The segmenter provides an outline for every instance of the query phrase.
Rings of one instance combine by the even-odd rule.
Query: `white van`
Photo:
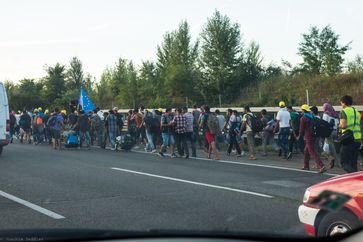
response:
[[[9,129],[10,131],[9,122],[9,110],[8,99],[6,91],[4,84],[0,82],[0,154],[2,153],[3,147],[7,145],[9,141]]]

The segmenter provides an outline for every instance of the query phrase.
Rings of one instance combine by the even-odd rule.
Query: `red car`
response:
[[[304,194],[303,203],[298,210],[299,219],[304,225],[305,230],[309,236],[331,236],[344,233],[363,226],[363,172],[357,172],[331,178],[323,182],[314,185],[308,188]],[[316,205],[312,205],[311,203],[318,195],[327,190],[343,194],[348,195],[352,198],[344,204],[341,208],[335,211],[326,209]]]

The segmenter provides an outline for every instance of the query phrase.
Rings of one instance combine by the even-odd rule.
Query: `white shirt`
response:
[[[103,122],[104,118],[104,114],[101,110],[97,112],[97,114]]]
[[[286,108],[281,108],[277,114],[276,119],[279,123],[279,127],[281,128],[285,128],[290,127],[290,122],[291,118],[290,114],[287,110]]]
[[[337,130],[339,122],[339,119],[332,117],[327,114],[324,113],[322,119],[328,122],[329,123],[332,121],[330,120],[334,120],[334,130]]]

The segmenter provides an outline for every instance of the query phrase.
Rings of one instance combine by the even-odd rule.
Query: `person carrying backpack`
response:
[[[324,103],[323,106],[323,111],[324,111],[322,119],[329,123],[333,128],[333,130],[330,136],[326,138],[325,139],[324,143],[328,145],[328,156],[330,167],[332,169],[335,165],[335,161],[338,161],[339,159],[335,149],[334,140],[336,140],[337,136],[337,131],[339,123],[339,116],[335,111],[333,107],[330,103]]]
[[[30,145],[31,141],[31,116],[26,112],[28,111],[24,110],[22,115],[20,116],[19,123],[20,128],[24,131],[22,132],[20,142],[23,143],[23,140],[25,134],[25,139],[27,140]]]
[[[299,134],[297,138],[298,140],[300,136],[303,136],[305,141],[304,158],[304,165],[302,169],[303,170],[310,170],[309,164],[310,158],[311,157],[314,159],[319,170],[319,173],[323,173],[326,172],[326,169],[314,147],[315,139],[315,138],[312,131],[312,122],[313,118],[314,118],[308,105],[304,104],[301,108],[304,114],[300,121]]]
[[[249,149],[249,159],[252,160],[256,160],[255,143],[255,136],[256,132],[259,132],[263,130],[257,131],[261,128],[256,129],[256,123],[258,119],[261,123],[262,128],[262,124],[261,120],[256,117],[251,111],[249,106],[245,106],[247,107],[244,107],[244,114],[242,120],[242,130],[246,129],[247,141]]]
[[[241,151],[240,147],[238,143],[237,137],[241,135],[240,134],[241,121],[237,115],[237,112],[232,112],[234,111],[230,110],[228,122],[229,130],[229,134],[228,132],[229,138],[229,145],[227,151],[227,155],[229,156],[234,146],[237,151],[237,157],[241,157]]]
[[[42,142],[44,130],[44,125],[43,120],[39,113],[38,109],[35,109],[34,112],[35,115],[34,116],[32,127],[33,127],[33,140],[35,145],[36,145]]]
[[[266,156],[267,154],[267,145],[271,145],[275,147],[276,150],[276,146],[274,138],[274,133],[273,133],[276,123],[276,121],[269,116],[268,117],[267,111],[266,109],[262,109],[261,112],[261,121],[264,127],[262,132],[262,140],[263,156]]]
[[[98,146],[102,147],[103,133],[103,123],[100,116],[97,114],[97,110],[94,110],[90,120],[91,122],[91,129],[93,133],[93,135],[91,135],[91,139],[93,136],[94,138],[96,137],[98,144]],[[91,144],[93,144],[94,140],[91,140]]]
[[[116,107],[114,107],[113,110],[115,114],[116,118],[117,128],[118,126],[117,132],[117,136],[121,135],[124,123],[122,114],[118,112],[118,108]]]
[[[145,149],[146,152],[156,153],[157,152],[156,149],[154,142],[155,136],[155,127],[154,123],[155,117],[154,113],[150,112],[150,110],[146,110],[145,116],[144,119],[145,127],[147,142]]]
[[[64,119],[59,110],[59,108],[55,108],[54,111],[54,113],[50,119],[49,119],[47,124],[48,124],[51,130],[52,135],[53,147],[55,149],[56,149],[60,150],[61,148],[60,137],[61,139],[61,129],[63,128],[64,124]]]
[[[212,152],[213,153],[215,154],[215,159],[220,161],[220,157],[218,151],[216,147],[215,139],[216,135],[220,132],[218,119],[214,113],[213,115],[210,111],[210,107],[209,106],[205,106],[205,113],[202,115],[201,120],[199,127],[200,130],[204,130],[202,131],[205,132],[205,138],[207,141],[209,145],[208,152],[208,159],[211,159]]]

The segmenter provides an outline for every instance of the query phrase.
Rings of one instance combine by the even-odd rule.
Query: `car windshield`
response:
[[[287,0],[199,0],[170,1],[166,0],[28,0],[1,1],[0,32],[0,232],[14,229],[24,231],[47,231],[63,229],[135,232],[166,231],[208,234],[247,234],[259,236],[291,236],[295,237],[332,236],[358,229],[363,223],[363,172],[363,150],[361,130],[363,117],[363,63],[362,0],[291,1]]]

